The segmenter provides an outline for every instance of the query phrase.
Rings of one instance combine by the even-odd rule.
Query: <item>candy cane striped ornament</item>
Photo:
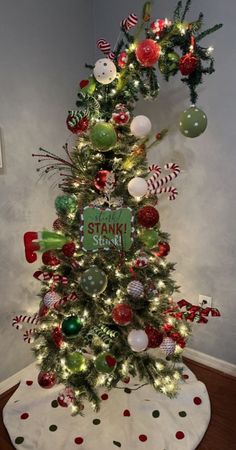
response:
[[[101,50],[107,57],[110,54],[111,50],[111,44],[104,39],[98,39],[96,44],[98,49]]]
[[[18,330],[22,328],[23,324],[34,324],[36,325],[39,321],[39,317],[38,313],[37,313],[32,316],[24,315],[15,316],[12,321],[12,326],[16,328]]]
[[[126,31],[128,31],[137,25],[138,21],[138,18],[136,14],[132,13],[128,15],[128,17],[122,20],[120,24],[121,28],[122,28]]]
[[[153,173],[151,177],[147,180],[148,190],[149,194],[154,194],[169,193],[169,200],[175,200],[178,194],[178,193],[177,189],[171,186],[169,187],[163,186],[178,176],[180,172],[180,167],[175,163],[167,163],[164,167],[166,171],[167,170],[171,171],[171,173],[159,179],[159,177],[161,172],[161,168],[157,165],[153,165],[149,166],[149,170]]]
[[[51,280],[55,283],[62,283],[63,285],[67,285],[68,283],[68,278],[59,274],[50,272],[37,271],[33,273],[34,278],[35,278],[43,282],[47,282]]]
[[[69,301],[76,301],[78,298],[75,292],[73,292],[67,296],[62,298],[53,305],[55,309],[57,309],[61,306],[68,302]]]
[[[23,338],[24,342],[28,343],[30,344],[34,342],[34,337],[35,329],[29,329],[28,331],[27,329],[23,335]]]

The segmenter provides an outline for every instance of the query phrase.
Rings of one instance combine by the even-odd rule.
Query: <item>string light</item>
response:
[[[208,54],[206,55],[211,55],[214,50],[214,47],[213,46],[209,46],[206,53]]]

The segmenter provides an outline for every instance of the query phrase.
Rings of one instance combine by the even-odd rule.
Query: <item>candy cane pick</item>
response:
[[[39,317],[38,313],[37,313],[32,316],[22,315],[21,315],[14,317],[12,321],[12,326],[16,328],[17,330],[21,329],[23,325],[21,324],[34,324],[36,325],[39,321]]]
[[[126,31],[128,31],[137,25],[138,22],[138,18],[136,14],[132,13],[128,15],[129,16],[121,21],[120,26]]]
[[[97,48],[101,50],[106,56],[110,54],[111,50],[111,44],[104,39],[98,39],[96,45],[97,43]]]
[[[23,336],[24,341],[28,343],[29,343],[29,344],[34,342],[34,337],[35,329],[28,329],[30,330],[26,330]]]
[[[151,194],[159,194],[164,192],[168,192],[172,194],[169,197],[170,200],[174,200],[176,197],[178,193],[176,189],[172,187],[164,187],[164,185],[168,183],[179,175],[180,171],[180,167],[175,163],[168,163],[164,166],[165,170],[169,170],[171,173],[159,179],[160,170],[159,166],[154,166],[150,166],[149,169],[151,168],[154,173],[153,174],[147,181],[148,188],[148,192]]]

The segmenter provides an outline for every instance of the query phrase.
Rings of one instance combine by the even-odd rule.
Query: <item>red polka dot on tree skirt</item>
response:
[[[130,412],[128,409],[124,410],[123,415],[123,416],[127,417],[131,416]]]
[[[176,434],[176,438],[180,440],[184,438],[185,436],[185,435],[182,431],[178,431]]]
[[[193,400],[194,404],[196,405],[200,405],[202,402],[201,398],[197,397],[196,396]]]
[[[107,400],[108,398],[108,394],[102,394],[101,397],[102,400]]]
[[[24,413],[22,414],[21,414],[20,418],[23,420],[28,419],[29,415],[28,413]]]
[[[26,385],[31,386],[33,383],[33,381],[31,380],[27,380],[26,383]]]
[[[127,378],[123,379],[123,383],[128,384],[130,381],[130,377],[125,377]]]
[[[183,376],[184,379],[189,379],[189,375],[185,374]]]
[[[75,443],[79,445],[83,443],[83,438],[81,437],[76,437],[74,440]]]
[[[145,442],[147,440],[147,436],[143,434],[141,434],[140,436],[139,434],[139,439],[141,442]]]

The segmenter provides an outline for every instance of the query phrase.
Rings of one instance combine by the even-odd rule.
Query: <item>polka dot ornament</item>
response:
[[[87,295],[91,296],[95,295],[99,295],[106,290],[108,280],[107,279],[107,275],[100,269],[96,266],[92,266],[92,267],[86,270],[82,275],[80,281],[80,285],[82,289]]]
[[[93,71],[95,79],[100,83],[106,85],[111,83],[116,77],[116,67],[115,65],[110,59],[106,58],[101,58],[103,59],[99,59],[96,63]]]
[[[205,130],[207,126],[207,117],[205,113],[200,109],[199,109],[193,105],[182,113],[180,117],[179,127],[180,131],[185,137],[194,138],[200,136]]]

